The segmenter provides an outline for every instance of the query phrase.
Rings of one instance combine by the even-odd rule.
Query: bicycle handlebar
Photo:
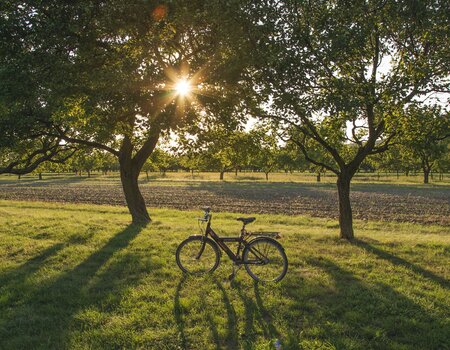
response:
[[[203,207],[201,208],[204,212],[204,214],[203,218],[200,218],[197,220],[201,221],[206,222],[210,219],[211,215],[210,213],[211,209],[210,207]]]

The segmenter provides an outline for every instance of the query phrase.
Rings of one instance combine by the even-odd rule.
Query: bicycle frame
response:
[[[247,233],[245,229],[245,223],[241,230],[241,233],[239,237],[221,237],[217,235],[211,227],[211,221],[212,215],[208,213],[207,225],[204,234],[201,236],[208,238],[208,234],[214,242],[222,249],[235,264],[240,264],[244,263],[241,261],[240,254],[243,248],[247,246],[249,242],[244,238]],[[260,260],[250,261],[246,261],[245,264],[264,264],[266,260],[263,254],[255,249],[254,248],[250,248],[252,252]],[[238,248],[236,254],[227,246],[226,242],[238,243]],[[196,260],[200,258],[204,250],[206,244],[207,243],[203,242],[202,246],[196,258]],[[199,220],[205,221],[203,218]]]

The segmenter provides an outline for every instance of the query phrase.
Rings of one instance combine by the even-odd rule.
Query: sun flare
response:
[[[175,90],[179,96],[186,96],[191,91],[191,87],[190,82],[185,79],[181,79],[183,80],[178,81],[175,86]]]

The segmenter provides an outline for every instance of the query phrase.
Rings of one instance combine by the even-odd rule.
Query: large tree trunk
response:
[[[132,163],[131,161],[125,161],[120,162],[120,169],[121,181],[127,205],[131,215],[133,224],[146,224],[151,221],[150,217],[148,213],[144,199],[139,189],[138,182],[139,170]]]
[[[321,182],[321,173],[319,172],[317,172],[316,182],[317,180],[317,182]]]
[[[350,184],[351,178],[349,175],[341,173],[338,177],[337,183],[339,202],[339,215],[340,233],[340,237],[346,239],[354,239],[354,234],[352,222],[352,212],[350,200]]]
[[[224,180],[224,171],[221,171],[220,174],[220,180]]]
[[[125,135],[119,153],[120,175],[127,206],[132,217],[132,223],[134,224],[143,225],[148,224],[151,220],[147,210],[145,202],[138,185],[138,178],[141,170],[145,162],[154,150],[159,137],[160,129],[156,129],[145,142],[133,157],[133,146],[131,142],[130,137]]]

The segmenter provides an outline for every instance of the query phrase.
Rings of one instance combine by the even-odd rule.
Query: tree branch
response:
[[[331,171],[337,175],[341,174],[340,173],[338,170],[322,162],[316,160],[310,157],[304,144],[293,138],[289,139],[296,144],[299,147],[303,154],[306,160],[318,166],[320,166],[326,169]]]

